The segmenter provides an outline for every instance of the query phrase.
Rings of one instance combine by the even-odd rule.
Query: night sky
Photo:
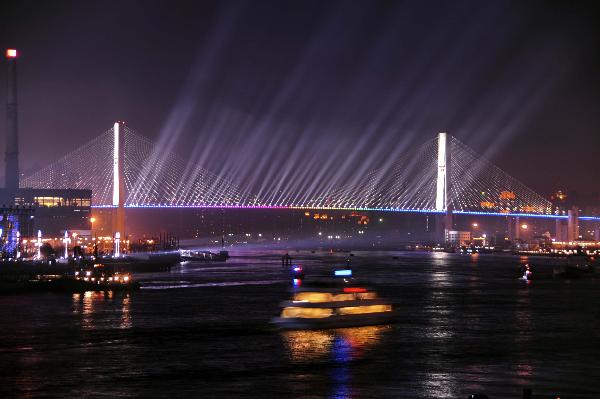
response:
[[[259,170],[262,157],[271,157],[273,151],[299,154],[293,159],[300,168],[303,162],[322,162],[335,147],[340,160],[345,152],[357,157],[375,151],[375,157],[392,157],[434,136],[438,131],[447,131],[544,196],[557,188],[598,199],[600,132],[600,14],[597,2],[537,1],[389,1],[385,2],[265,1],[246,2],[172,1],[4,1],[0,4],[0,48],[19,48],[19,91],[22,171],[33,171],[107,130],[117,118],[149,138],[166,140],[175,151],[217,173],[224,169],[234,179],[262,179],[283,160],[273,157],[275,164],[254,175],[244,169]],[[5,103],[5,72],[1,68],[0,102]],[[3,138],[6,124],[0,124]]]

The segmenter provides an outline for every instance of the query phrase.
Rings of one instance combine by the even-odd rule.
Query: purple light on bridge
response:
[[[352,211],[398,212],[403,213],[444,214],[447,213],[445,211],[422,209],[381,208],[346,207],[326,207],[292,206],[250,205],[182,205],[154,204],[143,205],[139,204],[137,205],[125,205],[126,208],[139,209],[236,209],[293,210],[311,210]],[[535,218],[558,219],[568,219],[567,215],[551,215],[527,213],[514,213],[467,211],[453,211],[452,214],[504,217],[524,217]],[[592,216],[580,216],[579,219],[591,221],[600,221],[600,217]],[[106,209],[115,208],[115,206],[109,205],[95,205],[91,208]]]

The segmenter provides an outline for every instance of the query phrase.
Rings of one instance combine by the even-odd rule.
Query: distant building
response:
[[[446,243],[451,245],[458,246],[466,245],[470,244],[471,240],[471,233],[472,232],[468,231],[445,230],[445,239]]]

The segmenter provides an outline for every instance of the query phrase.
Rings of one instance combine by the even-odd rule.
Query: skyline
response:
[[[389,3],[343,7],[339,4],[295,3],[286,8],[273,3],[202,3],[180,3],[172,9],[158,2],[145,7],[143,16],[132,12],[141,8],[139,3],[78,4],[69,2],[41,5],[33,11],[26,3],[4,3],[1,15],[12,16],[0,33],[2,48],[19,48],[19,89],[22,171],[34,171],[106,130],[114,120],[124,119],[136,130],[192,160],[257,182],[274,173],[291,158],[295,165],[327,160],[339,166],[349,155],[365,169],[394,156],[440,131],[448,131],[535,190],[546,195],[559,188],[597,199],[598,168],[594,157],[598,142],[599,78],[591,73],[599,63],[597,27],[593,23],[598,12],[589,4],[493,3],[487,8],[467,1],[453,8],[434,1],[424,5]],[[260,169],[257,157],[238,156],[250,148],[255,154],[266,148],[273,165]],[[25,33],[31,23],[36,23],[36,36]],[[353,155],[352,149],[357,145],[366,151]],[[110,34],[96,30],[104,22]],[[1,84],[0,95],[4,102],[6,87]],[[350,169],[335,177],[343,181]],[[124,25],[126,16],[138,16]],[[252,174],[243,168],[253,166]]]

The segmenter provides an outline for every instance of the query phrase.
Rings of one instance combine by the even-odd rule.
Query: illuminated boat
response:
[[[350,270],[336,271],[335,278],[323,277],[308,281],[303,280],[300,284],[296,283],[291,300],[282,302],[280,316],[272,319],[272,323],[281,329],[321,329],[386,324],[393,321],[394,316],[391,302],[378,297],[377,293],[359,284],[352,278]]]
[[[523,280],[528,281],[533,279],[533,273],[529,264],[526,264],[520,268],[521,278]]]
[[[5,292],[75,292],[98,291],[127,291],[136,290],[140,288],[139,282],[133,280],[130,273],[106,270],[104,265],[97,264],[91,269],[81,269],[77,270],[72,274],[51,274],[47,273],[33,276],[28,276],[26,279],[3,282],[6,284],[0,284],[0,293]]]
[[[133,290],[141,288],[139,282],[132,280],[130,273],[116,271],[108,269],[103,264],[95,264],[92,269],[82,270],[76,271],[73,279],[66,279],[57,280],[60,286],[75,291],[85,291],[126,290]]]

